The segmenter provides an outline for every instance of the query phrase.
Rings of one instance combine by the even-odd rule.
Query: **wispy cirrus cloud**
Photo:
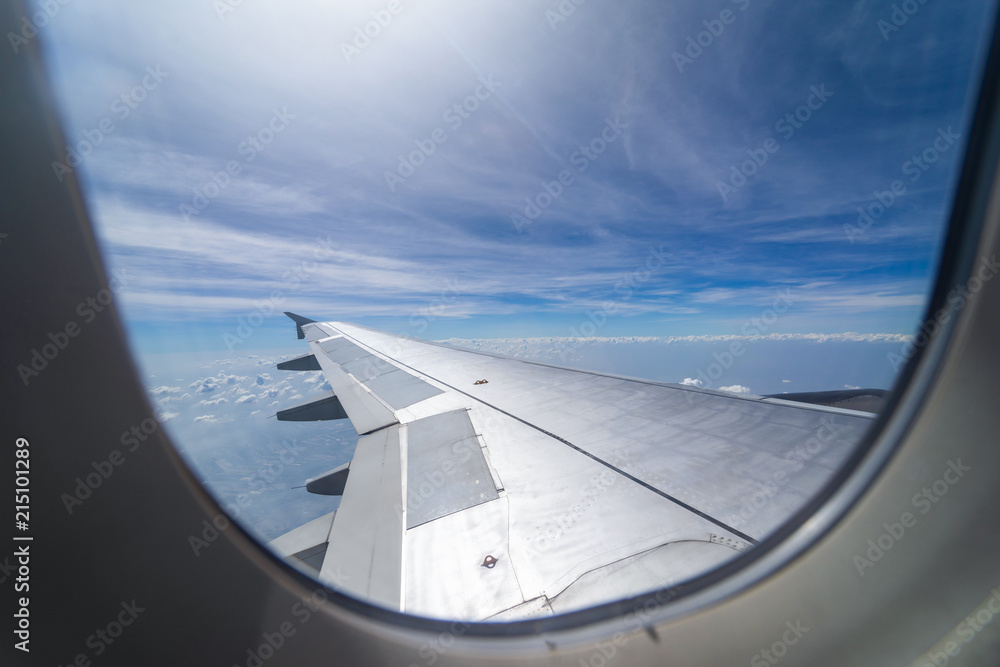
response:
[[[495,336],[518,328],[558,335],[585,314],[615,302],[617,332],[722,334],[757,310],[775,285],[800,294],[793,313],[778,326],[804,331],[829,330],[832,322],[857,331],[913,330],[935,269],[961,147],[942,154],[855,244],[845,237],[842,228],[895,179],[910,179],[903,166],[947,125],[962,134],[968,121],[968,93],[989,8],[977,3],[928,6],[888,45],[875,27],[888,2],[779,7],[757,2],[682,73],[672,58],[717,10],[700,3],[627,2],[613,7],[590,3],[573,13],[572,23],[553,31],[545,17],[548,1],[460,3],[436,0],[407,7],[358,57],[345,60],[341,47],[380,4],[297,1],[276,6],[244,3],[222,22],[205,3],[184,0],[166,5],[115,2],[97,7],[66,5],[47,29],[47,48],[70,144],[77,147],[105,117],[116,122],[79,167],[107,262],[137,276],[120,300],[141,344],[145,328],[203,322],[223,332],[277,289],[309,311],[405,329],[410,318],[433,303],[435,332]],[[770,138],[781,145],[730,198],[721,199],[718,186]],[[154,64],[168,74],[125,118],[113,104]],[[671,256],[625,297],[620,280],[641,268],[650,248],[662,248]],[[789,123],[817,85],[833,95],[803,123]],[[511,220],[532,205],[539,214],[521,234]],[[319,239],[331,239],[321,259],[306,272]],[[440,299],[450,280],[462,285],[460,299]],[[413,169],[396,188],[387,188],[386,175]],[[270,121],[279,110],[288,121],[278,132]],[[621,129],[612,141],[601,134],[610,124]],[[475,93],[488,79],[490,95]]]

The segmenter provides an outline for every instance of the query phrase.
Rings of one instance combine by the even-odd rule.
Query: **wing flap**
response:
[[[407,529],[499,498],[497,491],[467,411],[463,409],[443,413],[412,422],[408,426],[407,469]]]
[[[279,370],[297,371],[320,371],[321,367],[313,354],[305,354],[276,364]]]
[[[342,496],[345,490],[350,471],[350,461],[332,470],[306,482],[306,489],[311,493],[321,495]]]
[[[402,604],[402,543],[403,539],[402,474],[400,455],[400,427],[394,426],[360,438],[351,464],[342,501],[330,533],[329,545],[320,575],[320,580],[338,587],[349,593],[392,609],[399,610]]]
[[[361,383],[342,369],[339,364],[330,358],[319,342],[313,342],[309,344],[315,347],[315,354],[333,390],[358,433],[365,434],[398,422],[392,411],[381,402]]]
[[[421,401],[443,393],[441,390],[421,379],[403,370],[395,369],[389,372],[377,376],[363,383],[373,392],[395,409],[403,409]]]
[[[295,406],[277,412],[276,417],[278,421],[324,421],[344,419],[348,416],[337,396],[333,392],[329,392],[318,398],[311,399]]]
[[[312,570],[318,574],[323,564],[328,547],[329,534],[336,515],[336,510],[306,523],[271,541],[268,546],[280,555],[288,559]]]

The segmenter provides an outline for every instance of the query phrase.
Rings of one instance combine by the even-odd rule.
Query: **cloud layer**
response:
[[[646,334],[730,333],[768,308],[779,290],[790,290],[793,306],[773,331],[913,331],[934,273],[962,143],[935,144],[942,128],[964,136],[970,80],[980,59],[986,7],[970,2],[924,5],[903,29],[885,38],[876,24],[892,10],[889,0],[788,6],[762,2],[584,4],[564,20],[553,20],[554,1],[460,3],[442,0],[410,4],[366,41],[364,31],[383,2],[244,4],[220,15],[209,2],[66,4],[42,32],[71,148],[87,153],[79,170],[108,263],[132,276],[120,298],[137,341],[153,323],[178,327],[196,319],[226,326],[258,308],[288,306],[419,334],[430,323],[437,335],[496,336],[517,328],[559,335],[596,311],[608,315],[615,330]],[[687,49],[726,6],[736,17],[693,58]],[[883,210],[858,235],[844,233],[866,211]],[[935,162],[907,170],[929,150]],[[897,179],[906,191],[888,198]],[[115,129],[96,134],[106,118]]]

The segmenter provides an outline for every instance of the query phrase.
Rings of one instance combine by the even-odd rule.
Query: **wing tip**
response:
[[[317,321],[288,311],[285,311],[284,314],[295,322],[297,335],[298,339],[304,339],[305,335],[302,327],[303,325],[316,322]]]

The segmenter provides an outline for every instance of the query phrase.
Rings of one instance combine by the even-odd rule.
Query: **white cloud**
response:
[[[740,385],[733,385],[726,387],[720,387],[719,390],[731,393],[742,394],[750,394],[751,392],[750,388]]]
[[[246,394],[235,401],[236,405],[249,403],[256,402],[257,398],[254,394]]]
[[[269,387],[264,391],[258,394],[257,398],[263,401],[269,399],[277,397],[281,393],[281,389],[278,387]]]
[[[230,374],[226,374],[225,371],[220,370],[217,375],[204,378],[191,383],[189,386],[197,391],[195,393],[210,393],[218,389],[223,386],[230,386],[237,387],[239,382],[246,381],[249,377]]]
[[[680,384],[685,386],[704,387],[703,381],[699,379],[685,378]]]
[[[817,343],[836,342],[901,343],[908,342],[913,338],[913,334],[841,332],[843,333],[774,333],[759,335],[724,334],[720,335],[652,336],[587,337],[585,338],[561,337],[471,339],[450,338],[434,341],[468,349],[492,351],[510,355],[507,351],[528,345],[550,344],[555,345],[574,343],[575,349],[581,344],[616,344],[651,343],[667,344],[684,343],[714,343],[744,341],[808,341]]]
[[[180,387],[161,386],[154,388],[148,390],[151,395],[156,397],[160,397],[171,394],[178,394],[184,390]]]
[[[188,385],[198,393],[210,393],[216,390],[217,386],[214,378],[207,378],[202,380],[198,380]]]
[[[222,416],[217,417],[216,415],[212,414],[208,415],[204,415],[194,418],[194,422],[206,424],[234,422],[233,418]]]
[[[209,399],[204,400],[200,401],[197,405],[202,406],[211,406],[223,404],[229,401],[223,396],[218,396],[217,398],[209,400]]]
[[[189,393],[186,392],[178,396],[176,395],[162,395],[156,398],[161,404],[171,402],[178,401],[182,401],[190,397]]]

